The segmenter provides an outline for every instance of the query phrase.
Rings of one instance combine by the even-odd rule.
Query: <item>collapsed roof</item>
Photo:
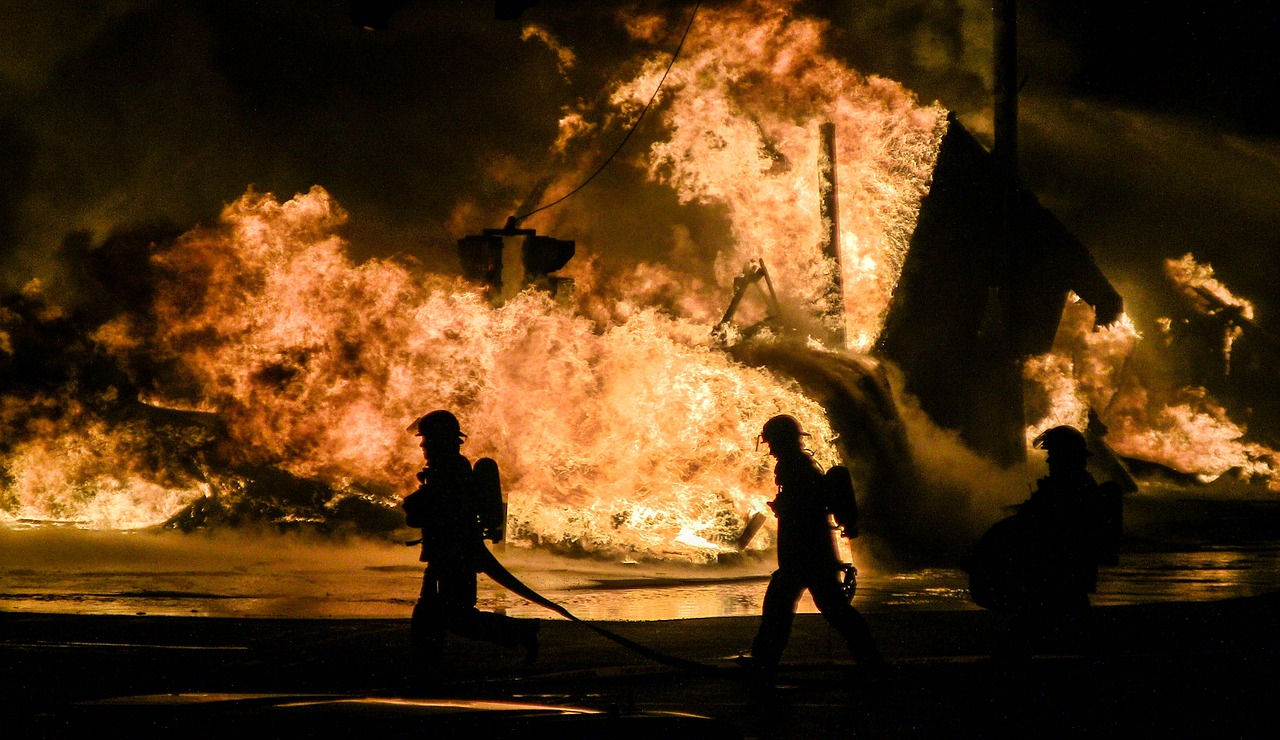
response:
[[[875,351],[902,369],[907,391],[919,399],[922,409],[941,426],[957,430],[971,447],[1005,464],[1021,458],[1025,452],[1022,360],[1050,350],[1069,291],[1095,308],[1097,325],[1112,323],[1122,312],[1122,300],[1086,249],[1032,193],[1019,187],[1009,202],[1007,220],[1001,183],[991,154],[953,117],[940,149],[930,191],[923,199],[903,271]]]

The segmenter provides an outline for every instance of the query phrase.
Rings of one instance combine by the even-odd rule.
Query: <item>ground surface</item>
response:
[[[408,620],[302,620],[100,616],[0,613],[0,710],[21,729],[25,717],[59,714],[75,701],[120,695],[174,692],[327,692],[404,696],[517,698],[604,708],[684,711],[721,718],[747,738],[994,736],[1012,729],[1042,736],[1131,733],[1169,737],[1274,737],[1278,727],[1275,705],[1280,678],[1280,593],[1236,600],[1097,608],[1094,656],[1041,655],[1019,669],[1002,669],[987,658],[1000,621],[988,611],[869,613],[873,631],[893,666],[885,676],[871,676],[850,663],[841,645],[818,615],[800,615],[775,688],[746,680],[727,658],[748,646],[758,619],[730,618],[609,624],[619,634],[663,652],[717,667],[705,672],[673,669],[627,651],[582,626],[561,620],[544,620],[540,661],[527,668],[518,653],[482,643],[452,640],[444,671],[424,676],[408,657]]]

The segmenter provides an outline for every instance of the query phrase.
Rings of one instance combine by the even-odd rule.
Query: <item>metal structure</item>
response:
[[[565,299],[572,293],[573,279],[552,274],[566,265],[576,252],[576,243],[572,240],[564,240],[537,234],[535,230],[520,228],[518,220],[513,217],[501,229],[484,229],[480,235],[471,235],[459,239],[457,245],[459,257],[464,277],[487,286],[492,302],[501,304],[523,290],[531,287],[549,292],[558,299]]]

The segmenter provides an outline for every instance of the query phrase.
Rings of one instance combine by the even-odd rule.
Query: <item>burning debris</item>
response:
[[[129,358],[109,356],[85,319],[60,312],[32,284],[20,295],[9,297],[0,311],[0,333],[5,339],[3,444],[0,448],[1,511],[14,522],[58,523],[95,528],[131,529],[159,524],[185,530],[218,525],[273,525],[287,528],[308,520],[326,531],[348,528],[374,532],[398,528],[398,517],[388,516],[384,506],[369,506],[369,495],[296,478],[275,466],[250,462],[232,440],[223,420],[214,413],[153,405],[140,400],[140,388],[126,371]]]

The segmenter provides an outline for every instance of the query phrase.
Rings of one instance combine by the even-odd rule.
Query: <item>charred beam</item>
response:
[[[840,252],[835,137],[835,127],[833,122],[826,122],[820,125],[819,181],[820,211],[823,232],[821,248],[824,259],[829,260],[833,266],[826,323],[834,330],[834,344],[842,351],[846,346],[844,311],[842,265]]]

